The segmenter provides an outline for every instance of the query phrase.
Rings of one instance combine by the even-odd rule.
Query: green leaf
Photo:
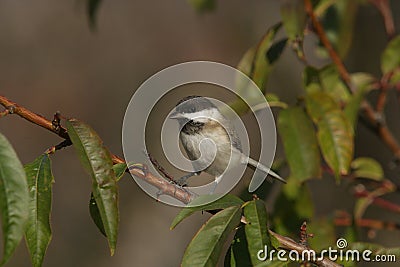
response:
[[[96,26],[96,16],[100,5],[102,1],[103,0],[87,0],[87,10],[89,21],[89,25],[92,30],[94,30]]]
[[[297,107],[293,107],[281,111],[278,120],[278,132],[280,133],[283,143],[287,159],[291,172],[292,177],[301,182],[311,178],[321,177],[320,158],[318,143],[312,122],[303,110],[302,108]]]
[[[306,14],[303,0],[284,0],[281,6],[281,14],[283,25],[288,36],[290,40],[295,40],[298,38],[303,38],[305,28],[306,24],[306,19],[307,15]]]
[[[183,208],[179,213],[174,219],[170,227],[171,230],[175,228],[180,222],[194,213],[198,211],[209,210],[213,210],[224,209],[233,206],[240,206],[245,202],[237,197],[233,195],[228,194],[210,203],[210,198],[214,195],[202,195],[198,197],[188,204],[188,207]],[[204,205],[198,205],[203,203],[209,203]]]
[[[227,267],[235,267],[248,266],[252,266],[250,257],[248,249],[248,244],[246,238],[245,232],[245,228],[243,227],[239,227],[232,242],[231,246],[227,253],[225,257],[225,262],[224,266]]]
[[[89,204],[89,211],[92,219],[95,224],[101,233],[106,237],[107,237],[107,235],[105,231],[103,222],[102,221],[100,211],[98,207],[95,199],[93,195],[93,193],[91,193]]]
[[[373,76],[369,74],[365,73],[355,73],[350,76],[352,83],[358,91],[354,93],[348,101],[344,110],[345,115],[350,123],[354,131],[356,125],[358,114],[359,109],[362,101],[364,97],[372,88],[372,84],[375,80]]]
[[[263,201],[259,200],[253,200],[248,202],[244,206],[244,215],[246,219],[247,223],[245,226],[245,232],[251,261],[253,266],[257,266],[262,263],[258,258],[257,254],[259,250],[263,250],[266,246],[272,249],[272,247],[267,226],[268,222],[266,209]]]
[[[357,177],[367,178],[378,181],[382,181],[384,177],[384,173],[382,168],[379,162],[372,158],[361,157],[356,159],[351,163],[351,167],[354,171],[354,175]]]
[[[181,266],[183,267],[202,266],[217,266],[218,261],[224,245],[230,233],[239,225],[241,217],[241,206],[234,206],[225,209],[215,214],[201,227],[188,246],[184,254]]]
[[[281,101],[277,95],[271,93],[267,93],[265,96],[265,97],[267,101],[269,106],[272,107],[277,107],[284,108],[284,109],[288,107],[288,106],[285,102]],[[254,112],[258,109],[254,108]]]
[[[114,164],[112,168],[114,172],[116,177],[116,181],[119,181],[123,176],[124,175],[127,168],[127,164],[125,163],[117,163],[119,164]]]
[[[288,40],[289,39],[285,38],[274,43],[268,50],[266,54],[267,61],[271,64],[275,63],[280,57],[283,52],[283,51],[286,46]]]
[[[196,11],[201,12],[212,11],[215,9],[216,5],[216,0],[188,0],[188,1],[193,7]]]
[[[28,187],[24,170],[22,165],[11,145],[5,137],[0,132],[0,209],[2,222],[3,240],[3,258],[0,264],[2,267],[10,258],[23,237],[28,216],[28,206],[29,200]]]
[[[93,195],[99,209],[105,232],[106,232],[111,254],[112,256],[115,250],[118,232],[118,224],[119,220],[118,209],[118,191],[115,174],[112,168],[113,166],[109,152],[103,145],[102,141],[95,131],[88,125],[75,119],[71,119],[66,122],[68,133],[75,148],[82,164],[92,178],[92,189]]]
[[[267,52],[271,47],[273,43],[274,38],[277,33],[283,24],[279,23],[271,27],[256,46],[249,49],[245,54],[239,63],[237,68],[252,79],[262,92],[265,92],[265,85],[269,74],[272,68],[271,63],[269,63],[266,56]],[[247,90],[247,84],[243,84],[243,80],[239,80],[238,88],[244,92],[251,91]]]
[[[340,0],[336,0],[333,5],[329,6],[322,15],[323,15],[322,19],[323,27],[324,28],[328,38],[331,43],[336,51],[337,51],[341,58],[345,58],[351,46],[353,37],[354,27],[354,22],[357,12],[359,3],[356,1]]]
[[[303,73],[303,82],[307,92],[311,91],[317,86],[332,97],[335,101],[339,103],[343,102],[343,103],[347,102],[350,97],[350,93],[349,93],[338,72],[336,66],[332,64],[333,65],[328,65],[320,69],[318,69],[308,66],[305,69]]]
[[[386,74],[400,67],[400,35],[398,35],[389,42],[387,46],[383,52],[381,56],[381,70],[383,74]]]
[[[54,182],[54,178],[51,169],[51,162],[48,154],[44,154],[40,156],[32,163],[25,165],[25,170],[27,178],[30,198],[29,201],[29,214],[27,227],[25,231],[25,237],[33,266],[41,266],[48,246],[51,240],[52,236],[50,222],[50,217],[52,201],[52,185]]]
[[[308,94],[306,100],[307,111],[318,127],[317,136],[323,157],[329,166],[338,178],[340,174],[347,175],[353,155],[354,144],[353,135],[353,130],[349,122],[342,111],[334,100],[327,94],[321,91],[317,91]]]

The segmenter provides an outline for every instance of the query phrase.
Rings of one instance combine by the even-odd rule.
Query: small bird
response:
[[[198,96],[188,96],[179,101],[175,109],[168,118],[178,120],[180,128],[180,141],[187,154],[188,158],[190,159],[195,170],[201,170],[215,177],[215,182],[214,191],[222,176],[228,166],[230,159],[234,164],[249,164],[268,174],[286,184],[286,181],[269,168],[255,160],[243,154],[240,140],[232,124],[210,100],[204,97]],[[177,181],[181,186],[186,185],[186,180],[194,175],[199,175],[202,171],[196,171],[184,176]],[[200,150],[200,142],[206,139],[212,140],[212,147],[209,142],[201,145],[210,146],[203,150],[203,156]]]

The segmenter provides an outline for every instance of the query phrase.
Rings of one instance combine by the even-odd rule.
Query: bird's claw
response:
[[[177,180],[175,180],[175,182],[178,186],[182,187],[186,187],[188,185],[187,182],[188,177],[184,176],[182,177]]]

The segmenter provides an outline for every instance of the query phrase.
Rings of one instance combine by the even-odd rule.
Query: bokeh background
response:
[[[159,1],[103,1],[98,13],[96,31],[90,31],[86,10],[86,1],[53,1],[1,0],[0,5],[0,94],[48,118],[58,110],[65,116],[78,118],[88,123],[96,130],[113,153],[122,156],[121,135],[123,115],[130,98],[141,83],[156,72],[170,65],[191,60],[211,60],[235,66],[248,48],[255,44],[268,27],[280,20],[279,1],[254,0],[250,1],[219,1],[215,11],[200,15],[184,0]],[[120,182],[120,230],[116,256],[110,257],[106,240],[92,223],[88,210],[88,202],[90,194],[90,179],[81,167],[71,147],[58,152],[52,156],[54,176],[52,222],[53,237],[44,262],[44,266],[178,266],[185,247],[208,215],[197,214],[181,224],[173,231],[169,231],[169,225],[179,209],[158,203],[141,191],[128,175]],[[379,56],[387,41],[382,20],[377,10],[370,6],[360,8],[356,21],[354,41],[346,63],[350,71],[364,71],[379,75]],[[8,116],[0,120],[0,131],[8,137],[24,164],[30,162],[49,147],[61,141],[57,136],[14,116]],[[285,102],[294,103],[301,92],[301,65],[290,51],[286,51],[274,70],[268,83],[268,90],[277,93]],[[378,157],[384,163],[390,162],[392,156],[373,134],[365,132],[363,139],[357,139],[357,154]],[[341,196],[339,200],[336,192],[332,191],[333,181],[326,184],[320,183],[315,198],[319,200],[319,212],[324,213],[351,200]],[[389,123],[396,136],[400,136],[398,118],[399,110],[394,98],[389,97]],[[15,255],[7,266],[30,266],[29,254],[22,242]],[[380,237],[386,245],[398,245],[399,233],[383,233]],[[396,27],[400,28],[400,1],[391,1]],[[387,170],[390,176],[398,178],[398,170]],[[314,60],[317,67],[325,62]]]

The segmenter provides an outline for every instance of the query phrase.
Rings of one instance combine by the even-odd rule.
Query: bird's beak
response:
[[[184,117],[182,114],[176,111],[175,111],[171,113],[168,118],[171,119],[183,119]]]

